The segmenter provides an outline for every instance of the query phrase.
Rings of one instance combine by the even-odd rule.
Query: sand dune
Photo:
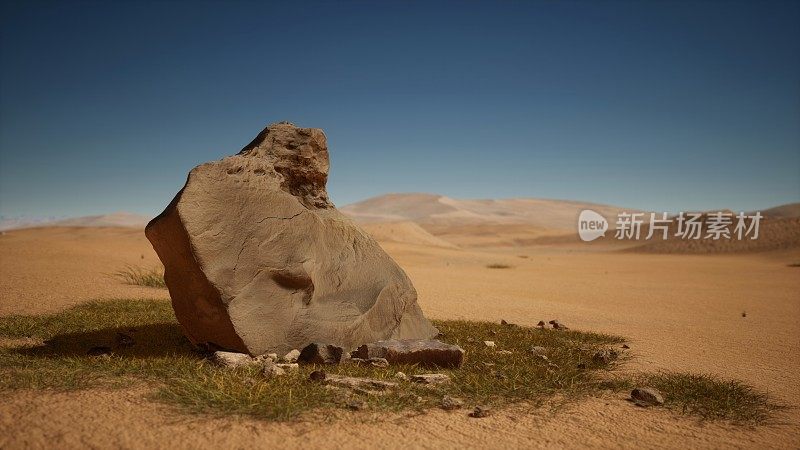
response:
[[[418,193],[420,194],[389,194],[364,200],[341,208],[342,212],[363,223],[410,221],[426,226],[437,226],[489,224],[516,225],[524,224],[541,229],[574,230],[581,210],[590,209],[609,217],[617,215],[619,211],[640,212],[634,209],[625,209],[621,207],[574,201],[526,198],[508,199],[492,199],[460,200],[440,195]]]
[[[697,254],[720,253],[753,252],[764,252],[778,250],[800,249],[800,218],[767,217],[761,220],[758,239],[754,239],[744,236],[740,241],[731,230],[731,239],[722,238],[717,240],[704,238],[700,239],[683,239],[675,236],[677,225],[670,226],[669,236],[666,240],[659,238],[657,234],[654,239],[645,241],[639,245],[629,248],[630,251],[654,253],[676,253]],[[647,229],[643,228],[642,237],[647,236]]]
[[[118,212],[110,214],[80,217],[62,220],[49,224],[49,226],[95,227],[120,227],[143,228],[151,218],[141,215],[124,212]]]
[[[414,222],[404,221],[406,222],[370,223],[361,224],[362,228],[370,234],[375,239],[380,242],[390,242],[429,246],[445,248],[458,248],[456,245],[444,239],[433,235]]]
[[[34,218],[4,219],[0,224],[0,230],[22,229],[36,227],[127,227],[143,229],[149,220],[149,217],[137,214],[125,212],[116,212],[111,214],[87,216],[63,219],[49,218]]]
[[[773,207],[762,211],[762,214],[767,217],[795,218],[800,218],[800,202]]]
[[[676,230],[675,224],[671,227],[669,240],[645,240],[648,230],[647,225],[642,226],[641,238],[637,241],[615,239],[613,231],[601,239],[589,243],[581,242],[576,233],[577,217],[582,209],[591,209],[606,217],[612,231],[619,212],[625,211],[633,213],[641,211],[613,206],[571,201],[532,199],[477,200],[458,200],[436,194],[389,194],[360,202],[341,208],[344,212],[368,227],[387,222],[402,221],[415,223],[430,235],[463,248],[487,248],[576,245],[589,249],[620,249],[651,253],[685,253],[698,254],[713,253],[758,252],[798,248],[800,244],[800,203],[789,204],[764,210],[760,235],[757,240],[708,240],[682,240],[674,237]],[[413,242],[412,238],[398,240],[384,234],[377,239],[398,242]]]

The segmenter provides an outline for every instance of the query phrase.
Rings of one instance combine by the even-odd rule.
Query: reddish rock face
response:
[[[326,138],[320,129],[298,128],[288,123],[272,124],[238,154],[193,168],[185,185],[162,214],[151,221],[144,231],[165,266],[165,278],[177,317],[189,339],[196,344],[249,353],[255,355],[272,352],[282,353],[318,341],[348,349],[383,339],[428,339],[438,334],[418,307],[416,291],[406,275],[372,238],[334,208],[325,189],[329,166]]]

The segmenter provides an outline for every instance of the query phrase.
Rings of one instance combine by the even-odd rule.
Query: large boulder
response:
[[[329,166],[326,138],[321,129],[302,128],[283,122],[269,126],[238,154],[197,166],[190,173],[184,187],[161,214],[148,223],[145,232],[165,267],[165,279],[177,318],[188,338],[195,344],[258,355],[270,352],[283,353],[318,341],[351,349],[365,343],[386,339],[428,339],[439,333],[422,314],[414,287],[404,272],[369,235],[333,207],[325,190]]]

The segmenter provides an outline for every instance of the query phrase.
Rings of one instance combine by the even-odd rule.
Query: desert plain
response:
[[[749,384],[788,406],[765,425],[744,425],[720,421],[707,421],[662,408],[638,408],[627,401],[625,393],[596,396],[551,408],[520,404],[503,408],[480,420],[462,413],[435,409],[422,413],[347,412],[323,419],[308,416],[292,422],[272,422],[247,418],[192,415],[147,399],[148,386],[136,383],[123,387],[70,391],[24,390],[0,391],[0,448],[159,448],[272,448],[618,448],[740,448],[744,447],[797,448],[800,442],[800,266],[797,221],[782,225],[787,234],[771,238],[782,243],[766,249],[675,249],[667,252],[605,239],[589,244],[570,238],[565,226],[584,205],[561,202],[467,205],[436,196],[391,196],[342,209],[362,224],[409,275],[418,291],[421,308],[430,319],[505,320],[529,327],[554,318],[574,329],[614,334],[627,338],[632,358],[621,369],[644,372],[671,371],[712,374]],[[137,298],[169,300],[168,290],[126,284],[112,274],[126,266],[157,267],[160,262],[139,226],[78,226],[71,224],[8,230],[0,237],[0,316],[49,314],[89,301]],[[509,207],[543,219],[539,222],[506,216]]]

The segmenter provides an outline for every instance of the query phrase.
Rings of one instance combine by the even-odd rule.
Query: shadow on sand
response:
[[[147,358],[173,356],[194,356],[200,358],[204,355],[203,351],[196,348],[185,338],[178,324],[174,323],[154,323],[129,327],[113,327],[87,331],[60,334],[48,339],[41,346],[19,348],[18,352],[27,356],[48,358],[55,357],[67,357],[100,356],[106,354],[112,354],[118,357],[141,358]]]

